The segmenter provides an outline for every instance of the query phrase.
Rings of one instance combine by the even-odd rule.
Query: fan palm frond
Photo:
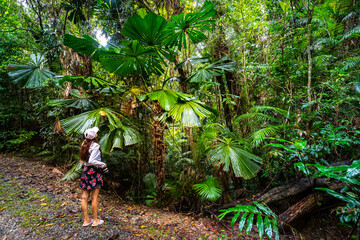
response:
[[[83,163],[79,162],[76,162],[71,169],[65,174],[61,180],[66,181],[72,181],[80,177],[81,175],[82,170],[83,166]]]
[[[177,103],[170,109],[169,114],[174,120],[181,123],[182,125],[187,127],[202,126],[202,119],[207,118],[212,119],[216,118],[219,114],[220,113],[216,110],[197,100],[193,99],[186,101],[180,101]]]
[[[215,201],[221,197],[222,192],[221,185],[217,178],[216,177],[212,177],[201,183],[193,185],[193,188],[197,191],[200,196],[206,199],[211,201]]]
[[[231,72],[235,70],[235,63],[233,62],[228,62],[227,58],[223,58],[218,61],[214,63],[204,67],[195,72],[188,80],[191,82],[202,82],[211,79],[216,76],[218,76],[224,73],[225,72]]]
[[[9,64],[8,70],[10,70],[9,74],[10,78],[12,78],[15,83],[19,84],[23,88],[35,88],[44,86],[46,81],[53,78],[56,75],[48,69],[43,66],[46,61],[44,57],[40,54],[31,54],[32,61],[26,65]]]
[[[96,103],[90,99],[88,98],[75,98],[73,99],[60,99],[52,100],[47,103],[48,106],[52,106],[52,107],[56,106],[63,107],[70,107],[78,109],[89,110],[95,109],[96,107]]]
[[[236,177],[242,177],[245,179],[249,179],[254,177],[261,167],[259,164],[263,159],[247,151],[242,149],[233,139],[227,138],[222,138],[224,139],[219,139],[219,141],[208,154],[208,157],[213,161],[217,161],[224,164],[224,170],[228,171],[231,166],[232,169]]]

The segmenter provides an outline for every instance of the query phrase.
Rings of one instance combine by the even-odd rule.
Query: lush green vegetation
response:
[[[340,188],[334,188],[331,181],[326,186],[311,184],[311,190],[318,205],[322,204],[322,192],[339,199],[337,211],[339,222],[349,227],[349,237],[353,236],[359,223],[359,159],[360,43],[360,2],[347,0],[322,0],[206,1],[146,1],[90,0],[48,1],[44,0],[10,1],[0,0],[0,91],[2,96],[0,103],[0,151],[42,156],[48,161],[66,166],[70,170],[63,179],[75,179],[81,169],[78,159],[79,144],[86,129],[92,126],[100,127],[99,138],[103,153],[111,171],[109,178],[130,201],[157,206],[170,206],[175,210],[207,214],[211,208],[243,198],[252,198],[253,206],[240,205],[226,210],[221,217],[234,212],[233,224],[238,220],[248,233],[255,222],[260,235],[278,236],[277,220],[291,223],[275,214],[286,210],[274,204],[272,210],[255,199],[272,188],[303,179],[323,181],[324,177],[342,182]]]

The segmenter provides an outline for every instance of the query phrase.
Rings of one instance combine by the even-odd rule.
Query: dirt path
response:
[[[81,191],[78,187],[78,182],[66,182],[60,181],[62,174],[58,169],[47,165],[43,161],[24,159],[20,157],[0,155],[0,240],[11,239],[240,239],[236,231],[229,230],[227,226],[220,224],[215,220],[204,218],[195,219],[194,217],[139,205],[135,205],[128,202],[120,201],[109,192],[103,190],[100,192],[99,209],[100,218],[105,220],[105,224],[98,227],[82,227],[82,220],[80,208],[80,201]],[[242,236],[246,239],[252,239],[248,237]]]

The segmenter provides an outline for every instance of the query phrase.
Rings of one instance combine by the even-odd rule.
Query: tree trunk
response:
[[[308,82],[307,87],[308,103],[310,104],[312,100],[312,93],[311,89],[312,81],[312,65],[311,46],[311,27],[314,9],[315,8],[315,4],[314,2],[312,9],[310,9],[310,4],[308,7],[308,12],[307,31],[307,47],[308,65]],[[311,112],[311,108],[309,105],[309,112]]]
[[[159,198],[162,194],[162,187],[165,181],[165,167],[164,167],[166,152],[164,137],[164,126],[159,121],[155,120],[152,122],[153,132],[153,145],[154,161],[153,166],[154,164],[154,173],[156,177],[157,189],[158,196]],[[155,117],[156,116],[158,116],[161,112],[162,108],[158,102],[154,102],[153,104]]]

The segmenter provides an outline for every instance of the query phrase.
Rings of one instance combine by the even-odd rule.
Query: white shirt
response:
[[[90,147],[89,150],[90,157],[89,158],[88,162],[85,162],[84,165],[87,166],[94,166],[102,168],[105,166],[105,163],[101,161],[101,156],[100,145],[97,143],[93,142]]]

